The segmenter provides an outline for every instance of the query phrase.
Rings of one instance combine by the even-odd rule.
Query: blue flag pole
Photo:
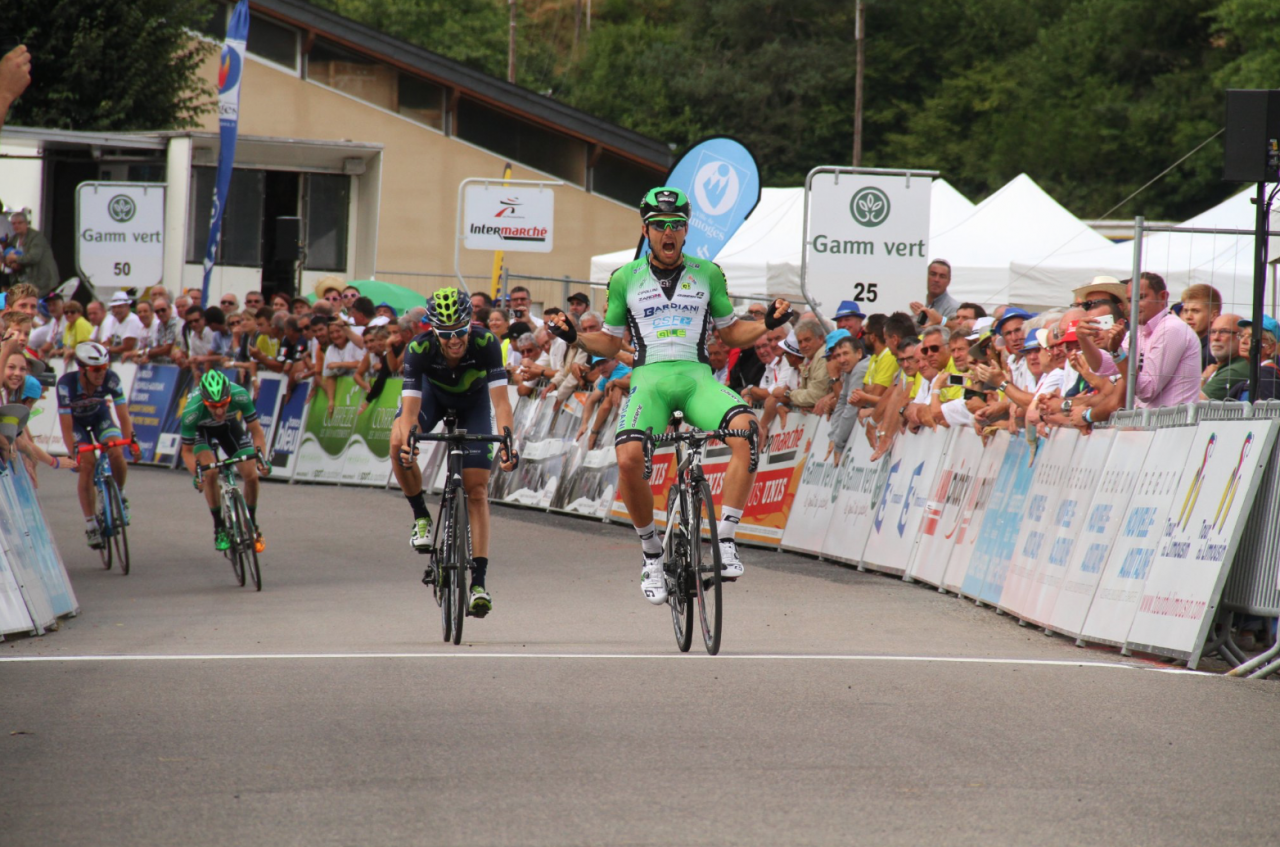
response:
[[[699,142],[683,154],[671,168],[664,185],[682,190],[690,198],[691,216],[684,252],[712,261],[759,203],[761,189],[757,164],[749,149],[738,140],[725,136],[713,136]],[[648,253],[648,242],[642,238],[636,253],[637,258]]]
[[[249,0],[239,0],[232,14],[221,56],[218,79],[219,98],[220,150],[213,198],[210,228],[203,266],[202,307],[209,302],[209,290],[211,274],[215,263],[222,219],[232,174],[238,130],[239,101],[249,23]]]

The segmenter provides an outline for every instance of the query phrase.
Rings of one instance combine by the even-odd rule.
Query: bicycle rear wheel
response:
[[[113,479],[108,479],[106,485],[109,506],[108,510],[109,520],[112,525],[112,538],[103,540],[105,545],[114,548],[113,554],[109,554],[109,558],[113,558],[118,562],[122,575],[128,575],[130,571],[130,561],[126,527],[122,499],[118,486]]]
[[[99,508],[95,516],[99,532],[99,546],[98,550],[104,569],[111,570],[113,563],[113,553],[110,541],[110,525],[105,504],[107,497],[104,486],[100,486],[98,492],[99,502]]]
[[[247,576],[253,583],[257,591],[261,591],[262,584],[259,564],[256,548],[256,528],[249,514],[247,504],[241,492],[237,489],[231,489],[232,508],[236,515],[239,531],[233,543],[240,552],[242,564]]]
[[[693,629],[693,601],[689,584],[692,573],[689,560],[689,542],[688,529],[683,518],[684,511],[681,505],[681,492],[678,486],[673,484],[668,493],[668,523],[673,524],[669,529],[665,554],[667,569],[676,575],[670,583],[667,602],[671,610],[673,628],[678,649],[682,652],[688,652],[691,646]]]
[[[699,616],[705,647],[709,654],[716,655],[720,648],[722,632],[722,582],[721,575],[722,563],[719,549],[714,508],[710,488],[705,480],[695,485],[690,493],[691,517],[689,524],[690,550],[690,563],[695,576]],[[703,524],[709,529],[709,545],[704,545],[701,535]]]
[[[461,643],[463,623],[468,607],[467,571],[470,565],[470,540],[467,505],[465,491],[457,490],[452,506],[453,543],[454,551],[451,557],[455,566],[452,576],[451,591],[449,599],[453,609],[453,630],[451,640],[455,646]]]

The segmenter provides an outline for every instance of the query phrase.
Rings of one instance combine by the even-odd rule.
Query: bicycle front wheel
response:
[[[683,518],[685,511],[681,505],[681,489],[676,485],[672,485],[669,491],[667,520],[669,524],[665,552],[666,569],[675,575],[674,580],[670,581],[667,602],[671,611],[674,634],[678,648],[682,652],[688,652],[691,646],[693,629],[693,599],[690,584],[692,577],[689,558],[689,539],[687,523]]]
[[[436,570],[436,598],[441,610],[442,637],[445,642],[451,641],[453,632],[454,606],[452,588],[456,580],[456,570],[454,566],[455,536],[458,530],[454,520],[453,500],[457,497],[453,494],[447,494],[444,505],[440,513],[440,528],[439,537],[441,544],[435,548],[434,559]]]
[[[237,489],[231,489],[231,502],[232,508],[237,517],[238,530],[233,544],[240,552],[242,566],[248,579],[252,581],[257,591],[261,591],[262,583],[256,545],[256,528],[249,514],[248,507],[241,492]]]
[[[239,516],[232,499],[226,499],[231,496],[231,492],[224,489],[222,493],[224,500],[222,508],[225,526],[225,530],[229,536],[230,544],[225,553],[232,563],[233,571],[239,586],[243,587],[246,583],[246,578],[243,549],[240,543],[241,531],[239,524]]]
[[[716,655],[720,648],[722,632],[722,582],[721,575],[722,563],[719,548],[714,508],[710,488],[706,481],[700,481],[690,492],[691,518],[689,522],[690,561],[695,578],[699,616],[705,647],[709,654]],[[705,525],[708,531],[708,543],[702,540],[702,530]]]
[[[112,526],[112,539],[104,539],[113,549],[113,558],[118,562],[122,575],[128,575],[130,571],[130,558],[127,537],[127,532],[122,499],[118,486],[113,479],[108,479],[107,484],[107,494],[110,504],[109,513]]]
[[[470,538],[466,494],[460,490],[456,493],[452,506],[453,553],[450,558],[455,566],[452,575],[451,591],[449,599],[453,609],[453,628],[451,640],[455,646],[461,643],[463,624],[468,605],[467,574],[470,564]]]

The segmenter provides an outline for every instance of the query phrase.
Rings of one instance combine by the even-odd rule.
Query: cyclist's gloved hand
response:
[[[192,480],[193,488],[199,492],[202,488],[202,481],[200,476],[193,475]]]
[[[786,324],[794,315],[794,311],[791,307],[789,302],[781,298],[774,301],[772,308],[767,311],[765,317],[764,322],[767,329],[772,330],[780,327]]]
[[[553,316],[546,324],[548,330],[554,335],[562,339],[569,344],[573,344],[577,339],[577,330],[573,323],[563,313]]]

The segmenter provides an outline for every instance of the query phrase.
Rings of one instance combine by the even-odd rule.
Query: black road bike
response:
[[[646,432],[644,444],[644,479],[651,478],[653,452],[660,445],[675,444],[676,476],[670,488],[667,501],[667,519],[664,537],[665,577],[676,642],[681,652],[687,652],[691,646],[695,597],[705,648],[709,654],[716,655],[720,649],[723,623],[722,606],[722,565],[714,506],[710,487],[702,471],[702,453],[709,441],[744,437],[750,445],[750,472],[754,473],[758,464],[758,424],[753,420],[747,430],[674,431],[654,436],[651,428]],[[676,412],[676,427],[683,421],[683,414]]]
[[[473,435],[457,428],[457,412],[448,409],[443,421],[443,432],[422,434],[416,425],[411,427],[407,441],[414,457],[418,454],[417,443],[424,441],[442,442],[448,445],[445,483],[439,513],[434,526],[431,546],[418,552],[430,555],[430,566],[423,581],[431,586],[434,597],[441,610],[443,640],[457,645],[461,642],[464,618],[468,612],[467,573],[471,563],[471,538],[466,494],[462,477],[465,443],[490,443],[499,445],[504,459],[514,454],[511,430],[504,427],[503,435]]]
[[[223,522],[230,539],[230,546],[224,553],[232,565],[237,582],[243,588],[246,584],[246,576],[258,592],[262,590],[262,578],[256,545],[257,529],[250,515],[247,503],[238,485],[240,478],[235,466],[249,459],[229,457],[204,466],[197,464],[196,477],[201,486],[206,472],[221,476],[221,490],[220,499]],[[254,458],[258,466],[260,475],[265,476],[269,474],[270,468],[260,451],[256,451]]]

